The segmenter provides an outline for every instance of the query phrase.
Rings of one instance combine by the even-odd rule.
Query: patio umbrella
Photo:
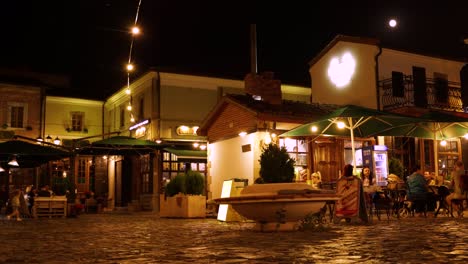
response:
[[[162,145],[149,140],[145,140],[137,139],[132,137],[124,136],[115,136],[109,138],[93,142],[89,146],[84,146],[78,151],[80,154],[101,155],[116,155],[139,154],[145,154],[154,151],[155,149],[162,148]]]
[[[324,135],[341,136],[347,136],[351,138],[353,165],[355,170],[356,167],[354,140],[355,137],[368,137],[377,133],[382,130],[400,126],[408,123],[421,121],[421,119],[401,115],[353,105],[347,105],[334,111],[317,121],[300,126],[280,135],[280,137],[318,136]],[[343,128],[337,128],[340,123]]]
[[[416,122],[411,122],[399,126],[387,128],[383,128],[375,133],[382,136],[390,136],[413,137],[437,140],[442,140],[464,136],[468,131],[468,117],[464,117],[442,112],[431,111],[420,116],[420,120]]]
[[[435,160],[438,160],[437,153],[438,155],[438,146],[437,141],[449,139],[463,136],[468,133],[468,117],[460,116],[465,113],[453,112],[454,113],[435,111],[430,111],[420,116],[421,120],[416,122],[409,122],[406,124],[389,128],[382,128],[373,135],[404,137],[412,137],[430,139],[434,140],[434,156]],[[438,174],[438,163],[435,161],[435,170]]]
[[[29,168],[36,167],[49,161],[54,160],[58,160],[67,156],[71,156],[71,152],[59,147],[45,146],[37,144],[30,143],[20,140],[12,140],[0,143],[0,159],[2,163],[2,166],[6,166],[7,162],[13,157],[15,157],[18,163],[20,168]]]

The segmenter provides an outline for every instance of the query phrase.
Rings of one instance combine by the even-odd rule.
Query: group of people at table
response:
[[[425,204],[415,204],[414,209],[419,216],[423,216],[426,211],[434,211],[436,207],[436,194],[431,187],[435,185],[435,179],[429,172],[423,173],[420,167],[417,166],[412,169],[411,174],[407,177],[405,182],[396,176],[404,188],[406,195],[406,199],[412,201],[425,201]],[[349,181],[358,179],[362,185],[363,189],[361,193],[363,197],[362,202],[365,206],[360,208],[370,208],[375,199],[382,195],[382,191],[380,187],[375,185],[375,179],[371,170],[369,167],[363,167],[359,177],[353,175],[353,168],[351,164],[347,164],[343,170],[343,174],[340,180],[345,180]],[[461,179],[465,172],[464,166],[461,161],[457,161],[451,173],[451,179],[450,186],[446,186],[453,191],[444,198],[448,206],[452,206],[454,211],[458,211],[459,204],[455,203],[452,204],[452,200],[457,199],[466,199],[466,191],[463,190],[461,186]]]

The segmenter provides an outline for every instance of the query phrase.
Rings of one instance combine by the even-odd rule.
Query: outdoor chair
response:
[[[458,206],[458,210],[456,210],[457,216],[459,217],[463,217],[464,205],[465,201],[468,201],[466,194],[464,198],[454,199],[451,200],[450,209],[450,213],[451,217],[454,217],[453,212],[453,205],[457,205]]]
[[[382,220],[380,216],[382,211],[386,211],[385,212],[387,216],[387,220],[391,219],[390,218],[391,213],[393,205],[392,199],[385,193],[376,192],[372,200],[374,207],[375,213],[377,216],[378,220]]]
[[[450,211],[450,206],[447,204],[446,199],[446,198],[450,193],[449,189],[445,186],[438,186],[437,189],[436,199],[437,203],[437,209],[435,212],[434,217],[437,217],[438,214],[443,212],[444,213],[448,215]]]
[[[92,198],[89,198],[85,200],[85,212],[88,213],[98,213],[99,211],[99,204],[98,204],[96,199]]]

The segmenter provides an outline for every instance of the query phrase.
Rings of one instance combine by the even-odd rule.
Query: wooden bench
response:
[[[50,218],[55,217],[66,217],[67,213],[67,198],[64,196],[56,196],[52,197],[36,197],[33,208],[33,217],[35,218],[46,217]]]

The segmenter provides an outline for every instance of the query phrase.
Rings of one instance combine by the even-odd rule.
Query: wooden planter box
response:
[[[165,197],[164,195],[160,195],[160,217],[183,218],[206,218],[206,197],[199,195],[187,195],[180,194],[170,197]]]
[[[50,218],[55,217],[66,217],[67,213],[67,198],[64,196],[55,196],[53,197],[36,197],[33,208],[33,217],[35,218],[42,217],[46,217]]]

